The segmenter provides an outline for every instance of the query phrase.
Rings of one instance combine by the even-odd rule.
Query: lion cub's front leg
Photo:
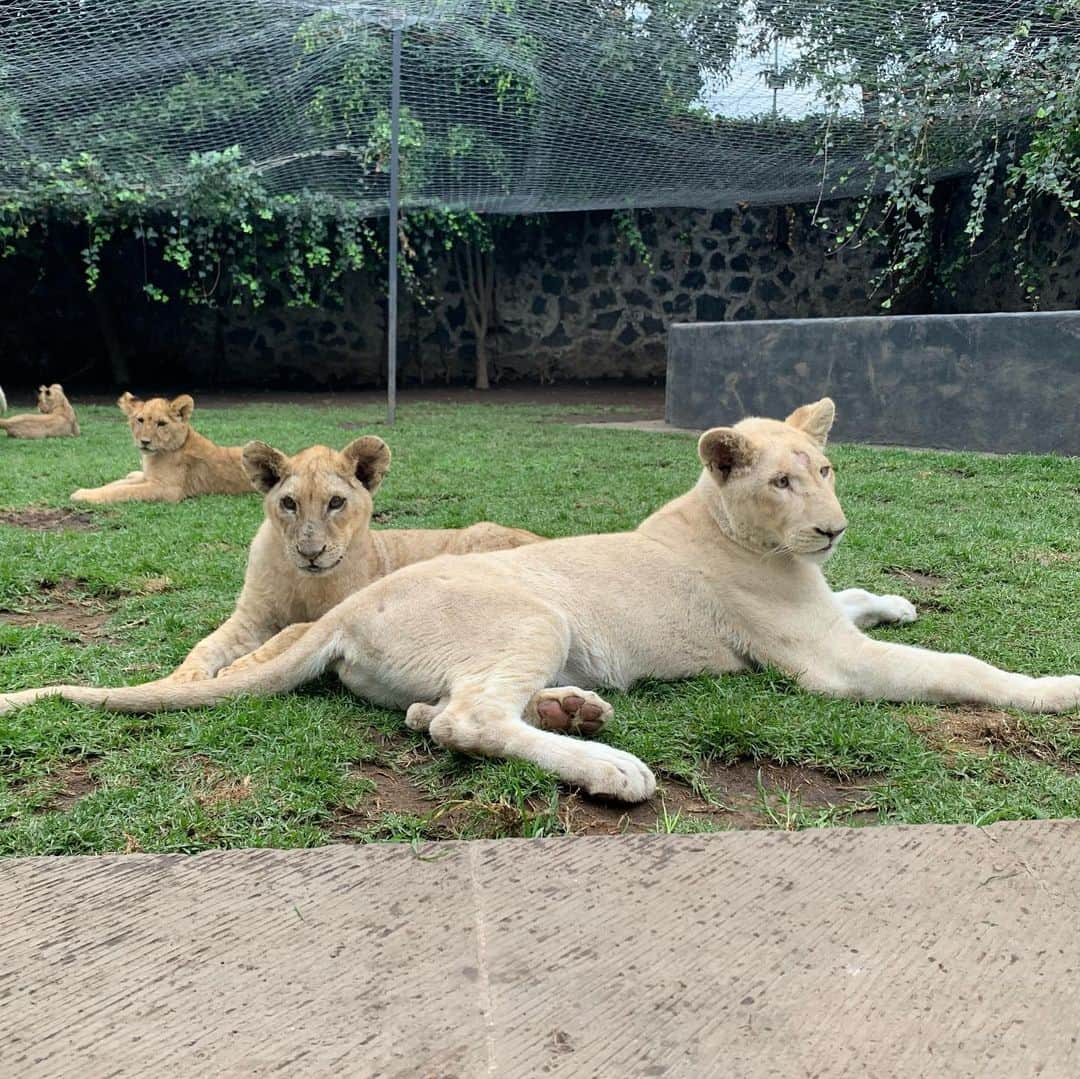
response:
[[[272,637],[263,645],[251,652],[240,657],[230,664],[217,672],[219,677],[231,675],[274,659],[302,637],[313,623],[293,623]]]
[[[833,593],[833,598],[848,620],[861,630],[885,623],[905,624],[915,621],[918,615],[915,606],[906,599],[898,595],[878,595],[862,589],[854,588]]]
[[[158,484],[141,479],[125,478],[97,488],[76,490],[69,498],[73,501],[106,504],[130,501],[142,501],[175,503],[181,501],[184,495],[178,490],[166,488]]]

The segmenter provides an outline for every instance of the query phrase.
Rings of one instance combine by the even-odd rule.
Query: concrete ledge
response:
[[[7,860],[0,870],[0,1075],[27,1077],[334,1075],[394,1079],[718,1077],[1074,1077],[1080,1070],[1076,1032],[1080,821],[969,827],[881,828],[443,844],[414,853],[407,845],[220,852],[188,857],[147,855]]]
[[[984,451],[1080,454],[1080,311],[1058,312],[805,319],[673,325],[669,330],[666,421],[676,427],[701,428],[727,424],[749,414],[781,417],[799,405],[828,394],[837,401],[838,417],[834,437],[839,440]]]

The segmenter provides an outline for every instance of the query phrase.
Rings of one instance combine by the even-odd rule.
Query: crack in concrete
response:
[[[488,962],[487,925],[483,892],[478,870],[479,851],[476,845],[469,847],[469,866],[475,916],[476,945],[478,977],[485,1028],[485,1039],[487,1059],[487,1072],[490,1077],[496,1077],[496,1052],[494,1019]]]

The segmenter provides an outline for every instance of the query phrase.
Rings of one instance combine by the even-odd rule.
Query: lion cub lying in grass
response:
[[[439,555],[506,549],[540,541],[535,534],[483,521],[463,529],[415,529],[370,531],[373,497],[390,467],[390,448],[377,436],[358,437],[340,452],[318,445],[289,457],[259,441],[243,448],[242,463],[251,484],[265,495],[265,519],[251,545],[244,584],[233,615],[217,630],[195,646],[172,677],[183,682],[209,678],[236,660],[235,668],[269,659],[298,639],[310,624],[351,594],[403,566]]]
[[[39,439],[53,437],[75,437],[81,433],[75,413],[60,384],[39,386],[37,401],[38,414],[23,414],[0,420],[0,430],[5,430],[10,438]],[[6,410],[6,398],[3,403]]]
[[[835,414],[832,401],[824,398],[781,421],[754,418],[704,433],[697,447],[703,470],[694,488],[648,517],[634,532],[552,540],[507,551],[432,559],[397,571],[343,600],[278,657],[232,675],[187,685],[168,680],[112,690],[57,686],[0,695],[0,713],[49,695],[129,713],[211,704],[245,694],[265,696],[290,690],[332,667],[350,690],[382,706],[407,708],[406,723],[448,748],[472,754],[529,760],[592,793],[637,802],[653,795],[656,780],[645,764],[627,752],[542,729],[560,711],[567,717],[584,703],[608,716],[611,707],[583,686],[628,687],[641,678],[677,679],[773,664],[813,692],[854,699],[972,703],[1058,713],[1080,706],[1080,676],[1030,677],[1000,670],[967,655],[939,653],[865,637],[831,594],[821,569],[847,526],[823,448]]]
[[[129,501],[157,501],[174,503],[196,495],[249,493],[251,488],[241,463],[241,447],[220,447],[194,430],[189,423],[195,403],[190,395],[182,395],[170,401],[160,398],[143,401],[126,392],[118,399],[118,405],[127,416],[134,442],[142,461],[142,470],[129,473],[126,477],[97,488],[76,490],[70,497],[74,501],[109,503]]]

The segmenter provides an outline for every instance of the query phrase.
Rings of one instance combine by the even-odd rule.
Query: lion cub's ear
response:
[[[64,392],[61,384],[57,383],[52,384],[50,388],[53,393],[59,396],[62,396]]]
[[[835,418],[835,404],[831,398],[826,397],[814,403],[802,406],[790,414],[784,421],[789,425],[801,430],[820,446],[825,445]]]
[[[117,403],[118,407],[127,414],[130,414],[137,406],[143,403],[131,393],[126,391],[118,398]]]
[[[243,447],[241,460],[243,468],[254,488],[263,493],[267,493],[283,479],[287,473],[287,459],[284,454],[265,443],[260,441],[251,441]]]
[[[699,457],[706,468],[722,482],[726,482],[733,470],[751,465],[755,456],[755,452],[749,440],[733,428],[725,427],[711,429],[702,435],[698,444]]]
[[[170,410],[184,422],[189,420],[194,408],[194,401],[191,396],[185,394],[174,398],[169,404]]]
[[[391,459],[390,449],[382,439],[375,436],[363,436],[348,444],[342,451],[342,455],[349,464],[356,477],[372,495],[376,492],[389,468]]]

